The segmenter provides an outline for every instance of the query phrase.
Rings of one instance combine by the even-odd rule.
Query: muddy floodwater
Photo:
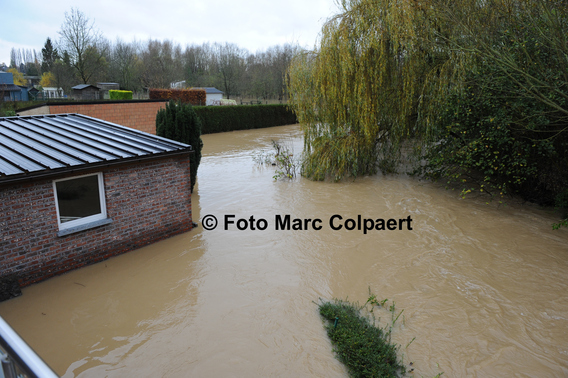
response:
[[[445,377],[568,377],[568,229],[551,230],[558,215],[532,205],[512,202],[507,206],[487,205],[484,197],[459,198],[457,193],[405,175],[367,177],[341,183],[315,182],[304,179],[274,181],[274,167],[259,165],[254,157],[270,151],[272,138],[287,144],[298,154],[302,151],[301,129],[296,125],[268,129],[205,135],[203,156],[192,201],[194,219],[200,223],[198,229],[23,289],[23,296],[0,303],[0,313],[57,373],[65,377],[347,377],[346,369],[335,359],[316,307],[319,299],[343,298],[364,303],[370,291],[404,311],[393,330],[393,340],[400,344],[405,363],[413,362],[413,377],[432,377],[443,371]],[[395,230],[358,230],[358,217],[365,219],[396,219]],[[218,219],[217,229],[206,231],[200,222],[209,214]],[[377,312],[381,325],[391,318],[387,312]],[[213,226],[213,217],[207,217],[207,226]],[[289,214],[290,230],[284,229]]]

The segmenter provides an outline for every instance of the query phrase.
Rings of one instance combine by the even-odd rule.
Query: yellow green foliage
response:
[[[40,86],[44,87],[55,87],[56,85],[56,80],[54,74],[50,72],[44,72],[41,77],[40,82]]]
[[[109,90],[109,97],[110,99],[119,100],[132,100],[133,96],[133,95],[132,91],[118,90]]]
[[[529,0],[492,0],[481,2],[474,0],[342,0],[340,12],[324,24],[318,46],[312,51],[305,51],[295,57],[290,65],[288,86],[291,105],[304,129],[306,153],[305,175],[321,179],[321,173],[336,178],[373,173],[376,167],[393,167],[392,162],[397,160],[402,142],[411,139],[419,144],[436,134],[437,121],[448,95],[463,88],[466,75],[473,65],[495,64],[502,71],[523,70],[502,51],[497,51],[504,26],[510,25],[520,29],[535,25],[530,19],[560,22],[556,30],[562,31],[566,17],[566,3]],[[545,96],[549,89],[544,82],[527,80],[528,75],[524,75],[523,87],[538,101],[542,101],[562,112],[562,106]],[[549,35],[551,40],[566,52],[565,33]],[[378,165],[368,163],[376,158],[380,159]],[[342,164],[347,155],[352,164]]]
[[[22,73],[20,73],[17,69],[13,68],[9,68],[7,72],[9,72],[13,74],[13,78],[15,86],[16,85],[25,85],[26,82],[24,78]]]

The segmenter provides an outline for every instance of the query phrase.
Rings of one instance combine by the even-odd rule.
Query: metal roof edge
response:
[[[130,133],[143,135],[150,138],[167,143],[172,144],[176,144],[183,148],[192,147],[192,146],[187,144],[163,137],[125,126],[108,121],[93,117],[77,113],[62,113],[60,114],[53,114],[50,116],[58,115],[72,115],[100,122],[111,125],[122,130]],[[28,117],[28,116],[21,116],[24,117]],[[30,118],[34,116],[29,116]],[[51,115],[44,115],[49,116]]]
[[[150,160],[156,160],[185,154],[189,155],[194,153],[194,150],[190,148],[156,154],[141,156],[137,156],[129,158],[114,160],[100,162],[75,166],[60,168],[48,171],[40,171],[37,173],[27,173],[0,177],[0,187],[1,187],[11,184],[16,184],[44,179],[53,178],[71,173],[88,171],[106,167],[125,165],[135,162],[144,162]]]

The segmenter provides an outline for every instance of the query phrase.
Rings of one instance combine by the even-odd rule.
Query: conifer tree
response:
[[[201,157],[201,152],[203,145],[201,138],[201,120],[197,115],[191,104],[187,104],[179,102],[177,103],[172,100],[166,106],[166,108],[159,111],[156,118],[156,131],[157,135],[191,145],[193,149],[194,153],[190,155],[190,166],[191,188],[192,193],[196,180],[197,172]]]
[[[59,57],[58,50],[54,48],[50,38],[48,37],[44,46],[42,50],[42,62],[41,69],[42,73],[50,72],[54,63]]]

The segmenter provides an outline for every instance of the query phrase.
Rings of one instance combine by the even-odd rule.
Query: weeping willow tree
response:
[[[384,0],[344,0],[341,5],[343,10],[324,24],[318,49],[295,56],[289,69],[289,85],[290,101],[305,131],[305,158],[302,174],[315,179],[323,179],[329,176],[336,180],[349,176],[355,176],[376,173],[377,161],[383,170],[389,170],[398,159],[401,141],[427,131],[418,126],[419,110],[425,101],[434,102],[426,88],[454,81],[455,71],[453,64],[463,64],[464,56],[457,56],[443,46],[447,43],[435,36],[442,33],[452,34],[451,28],[436,19],[428,2]]]
[[[355,176],[375,173],[378,167],[384,171],[392,171],[400,157],[401,143],[413,141],[418,147],[438,133],[437,124],[449,94],[463,91],[466,77],[472,66],[485,64],[495,58],[488,47],[495,47],[496,38],[508,18],[513,19],[539,1],[503,0],[342,0],[341,12],[328,20],[323,27],[317,48],[297,55],[290,65],[288,83],[291,103],[305,132],[305,157],[303,175],[316,179],[332,178],[338,180],[346,176]]]

